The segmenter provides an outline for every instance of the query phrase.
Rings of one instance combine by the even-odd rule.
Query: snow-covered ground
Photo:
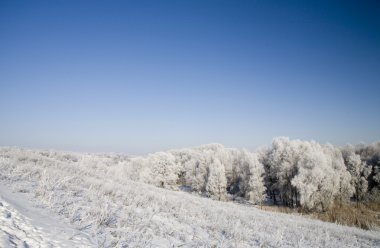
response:
[[[25,150],[14,148],[0,148],[0,180],[2,191],[1,222],[2,242],[11,246],[17,243],[23,248],[24,241],[32,247],[46,246],[57,247],[65,246],[74,247],[86,246],[95,247],[380,247],[380,231],[369,231],[327,223],[298,216],[262,211],[253,206],[241,205],[236,203],[215,201],[185,192],[163,189],[127,179],[127,157],[111,156]]]
[[[90,241],[89,236],[77,230],[71,226],[65,223],[56,216],[49,214],[46,210],[33,207],[27,200],[22,198],[18,195],[9,191],[6,186],[2,185],[0,187],[0,247],[4,248],[13,247],[92,247],[93,245]]]

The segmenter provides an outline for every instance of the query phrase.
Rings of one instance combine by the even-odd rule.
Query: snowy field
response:
[[[0,193],[0,246],[5,248],[10,247],[89,247],[93,246],[88,235],[77,230],[71,226],[65,223],[56,216],[49,214],[45,210],[31,206],[29,202],[22,198],[17,194],[11,193],[7,187],[1,184]]]
[[[262,211],[254,206],[242,205],[232,202],[216,201],[186,192],[169,190],[130,180],[127,174],[128,157],[115,155],[97,155],[26,150],[14,148],[0,148],[0,215],[0,247],[11,247],[380,247],[380,231],[369,231],[327,223],[298,216]]]

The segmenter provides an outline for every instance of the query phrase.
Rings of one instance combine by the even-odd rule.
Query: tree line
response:
[[[285,136],[274,139],[269,147],[260,149],[253,153],[246,150],[227,148],[219,144],[210,144],[188,149],[178,149],[151,154],[145,157],[136,157],[129,160],[125,173],[129,178],[165,188],[180,188],[219,200],[231,200],[244,199],[254,204],[259,204],[265,201],[290,207],[299,207],[309,210],[325,211],[335,204],[342,204],[353,200],[357,202],[364,201],[373,201],[380,202],[380,142],[369,145],[347,146],[339,148],[329,144],[320,144],[314,141],[291,140]]]

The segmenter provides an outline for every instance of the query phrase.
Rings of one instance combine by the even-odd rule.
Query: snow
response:
[[[11,247],[92,247],[93,245],[87,235],[64,223],[55,216],[47,214],[45,210],[36,208],[30,205],[30,203],[16,194],[11,192],[6,186],[2,185],[0,187],[0,247],[6,248]]]
[[[27,150],[12,148],[0,148],[0,164],[1,212],[1,225],[3,246],[23,247],[24,241],[31,247],[174,247],[380,247],[380,231],[369,231],[327,223],[294,215],[275,213],[263,211],[252,205],[246,205],[229,202],[216,201],[186,192],[169,190],[130,180],[125,174],[128,158],[122,158],[111,155],[99,155]]]

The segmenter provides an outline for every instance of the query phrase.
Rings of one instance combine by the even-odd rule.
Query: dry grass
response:
[[[289,214],[294,213],[300,213],[300,210],[296,208],[292,208],[288,207],[273,205],[263,205],[259,207],[257,207],[263,210],[274,212],[285,213]]]
[[[380,208],[379,204],[374,204],[360,204],[359,205],[353,204],[348,204],[340,206],[336,205],[328,211],[320,213],[315,213],[312,215],[321,220],[325,221],[338,223],[343,225],[354,226],[364,229],[368,230],[373,229],[380,228]]]
[[[372,230],[380,228],[380,203],[361,203],[358,205],[353,203],[349,204],[341,205],[337,204],[329,210],[324,212],[314,212],[310,213],[306,212],[300,208],[292,208],[281,206],[262,206],[261,209],[274,212],[286,213],[288,214],[292,213],[296,213],[306,215],[323,221],[337,223],[342,225],[358,227],[367,230]]]

